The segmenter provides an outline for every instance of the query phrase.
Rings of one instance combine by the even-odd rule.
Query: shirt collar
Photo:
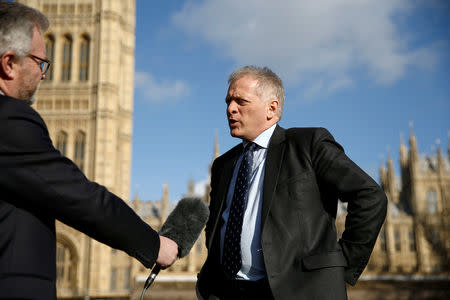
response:
[[[5,95],[1,89],[0,90],[0,95],[6,96]]]
[[[257,136],[253,142],[262,148],[267,148],[274,131],[277,124],[277,122]],[[243,146],[245,147],[249,142],[244,140],[243,141]]]

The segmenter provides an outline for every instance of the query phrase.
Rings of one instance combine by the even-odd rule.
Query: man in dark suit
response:
[[[110,192],[106,188],[88,180],[72,161],[64,157],[53,147],[45,124],[40,116],[31,106],[38,83],[44,78],[50,62],[46,59],[45,47],[42,34],[48,28],[48,20],[40,12],[20,4],[0,1],[0,299],[56,299],[56,258],[55,218],[112,247],[125,251],[150,269],[155,262],[163,268],[170,266],[176,259],[178,248],[175,242],[159,235],[138,216],[134,212],[125,202]]]
[[[208,250],[208,257],[198,277],[197,290],[199,298],[212,299],[347,299],[345,282],[354,285],[368,262],[379,231],[385,218],[387,202],[386,196],[375,182],[344,154],[343,149],[325,128],[298,128],[284,129],[277,125],[281,117],[284,98],[284,88],[278,76],[269,69],[250,66],[235,71],[230,75],[228,93],[226,97],[227,117],[231,135],[244,141],[215,160],[212,167],[210,217],[206,227],[206,243]],[[344,234],[338,242],[335,225],[338,199],[349,204]]]

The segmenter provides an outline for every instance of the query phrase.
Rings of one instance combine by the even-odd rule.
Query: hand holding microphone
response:
[[[157,260],[156,259],[156,263],[161,269],[165,269],[169,267],[176,261],[178,254],[178,246],[176,242],[166,237],[160,235],[160,247]]]
[[[141,298],[142,299],[146,290],[153,282],[160,270],[170,266],[176,259],[176,255],[181,258],[187,255],[200,234],[208,219],[209,215],[209,209],[205,202],[198,198],[184,198],[179,201],[174,209],[169,215],[166,221],[159,231],[161,244],[156,264],[145,283]]]

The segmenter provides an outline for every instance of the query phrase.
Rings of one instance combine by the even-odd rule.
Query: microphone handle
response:
[[[144,288],[142,292],[140,300],[143,300],[144,295],[146,291],[151,285],[154,281],[156,277],[160,271],[161,270],[160,266],[156,265],[152,270],[151,273],[147,279],[144,285]]]

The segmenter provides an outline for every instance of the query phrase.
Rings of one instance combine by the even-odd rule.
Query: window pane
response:
[[[382,251],[386,251],[387,250],[386,247],[386,238],[384,230],[381,230],[380,233],[379,237],[380,247]]]
[[[131,272],[130,268],[125,268],[124,271],[124,288],[126,289],[130,289],[130,282]]]
[[[427,193],[427,204],[428,212],[431,213],[436,213],[437,211],[437,196],[436,192],[432,189],[430,189]]]
[[[85,134],[82,132],[78,132],[75,139],[74,159],[75,164],[80,168],[80,170],[84,171],[85,141]]]
[[[79,80],[82,81],[86,81],[88,80],[89,70],[89,40],[87,37],[83,37],[80,47],[80,59]]]
[[[60,132],[57,137],[56,148],[60,151],[63,156],[65,156],[67,152],[66,153],[67,145],[67,134],[64,132]]]
[[[52,36],[48,36],[45,44],[47,56],[48,59],[53,62],[54,60],[54,40]],[[53,78],[53,67],[51,66],[49,70],[47,72],[45,76],[45,79],[48,80],[52,80]]]
[[[116,268],[112,268],[111,273],[110,284],[110,288],[111,290],[115,290],[116,288],[116,276],[117,270]]]
[[[400,233],[397,229],[394,233],[395,243],[395,249],[396,251],[400,251],[401,249]]]
[[[75,288],[76,270],[76,262],[71,248],[66,244],[62,242],[58,241],[57,244],[57,259],[56,263],[57,277],[57,288]]]
[[[63,52],[62,71],[62,75],[61,80],[64,81],[68,81],[70,80],[71,68],[72,46],[72,41],[69,37],[65,37],[63,45]]]
[[[415,252],[416,250],[415,238],[414,231],[410,230],[409,232],[409,236],[410,250],[411,252]]]

